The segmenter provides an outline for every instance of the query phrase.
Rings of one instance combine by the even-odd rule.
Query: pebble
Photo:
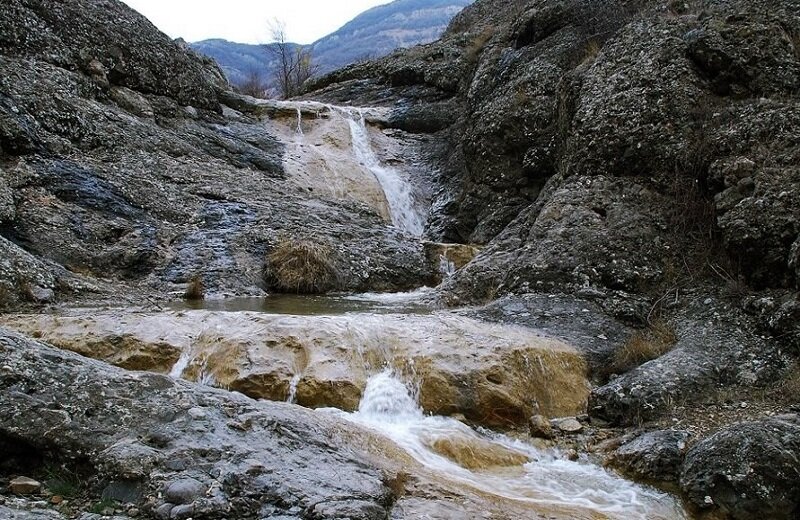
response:
[[[42,487],[42,483],[27,477],[21,476],[10,481],[9,488],[14,494],[25,495],[33,494],[39,492]]]
[[[554,435],[550,422],[546,418],[541,415],[535,415],[530,418],[529,425],[531,437],[546,439],[552,439]]]

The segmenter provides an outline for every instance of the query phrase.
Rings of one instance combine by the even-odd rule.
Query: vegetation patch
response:
[[[614,354],[603,375],[607,378],[614,374],[620,374],[625,373],[647,362],[662,356],[671,350],[677,342],[677,335],[674,329],[664,321],[659,320],[653,322],[648,328],[634,332],[628,339]]]
[[[264,271],[265,281],[269,287],[284,292],[303,294],[319,294],[335,289],[339,283],[341,276],[335,262],[335,254],[333,248],[326,244],[315,240],[305,239],[301,240],[286,238],[282,238],[268,255]]]
[[[196,274],[189,279],[186,290],[184,294],[184,299],[191,301],[196,301],[203,300],[205,296],[205,287],[201,276]]]

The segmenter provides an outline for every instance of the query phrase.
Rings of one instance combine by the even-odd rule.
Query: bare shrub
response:
[[[291,43],[287,39],[286,24],[279,20],[274,20],[269,26],[272,43],[266,46],[267,51],[277,63],[275,82],[281,99],[288,99],[298,94],[304,83],[317,73],[319,68],[314,62],[310,48]]]
[[[265,267],[265,280],[269,286],[282,291],[303,294],[317,294],[326,292],[335,288],[340,278],[340,274],[335,264],[334,253],[333,249],[326,244],[310,240],[299,240],[283,238],[268,255]]]
[[[34,291],[32,283],[28,280],[19,280],[17,286],[19,297],[24,301],[32,303],[37,303],[38,299]]]
[[[672,350],[678,338],[674,329],[664,321],[659,320],[653,322],[648,328],[634,332],[628,339],[615,353],[609,365],[604,371],[605,376],[625,373],[649,361],[657,358]]]
[[[464,51],[465,59],[472,64],[477,63],[479,56],[489,41],[494,35],[496,31],[495,27],[490,26],[484,28],[481,32],[473,36],[469,41]]]
[[[185,291],[184,296],[185,300],[196,301],[203,300],[205,296],[205,287],[202,278],[198,273],[190,278]]]
[[[240,84],[236,86],[236,91],[240,93],[256,98],[260,98],[265,99],[270,97],[270,90],[268,84],[263,79],[258,71],[251,71],[248,75],[246,80]]]

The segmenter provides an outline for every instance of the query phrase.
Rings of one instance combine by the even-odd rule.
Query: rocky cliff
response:
[[[213,62],[168,39],[141,16],[118,2],[49,2],[13,0],[2,4],[0,48],[0,239],[0,287],[5,305],[108,292],[117,283],[163,294],[181,289],[191,277],[200,276],[210,292],[252,294],[264,287],[264,257],[284,239],[313,240],[334,250],[338,288],[383,289],[414,287],[430,273],[420,242],[386,226],[382,213],[348,197],[313,192],[314,187],[295,177],[286,152],[297,130],[296,108],[260,108],[225,92],[229,86]],[[340,139],[349,147],[350,132],[345,122]],[[330,120],[307,112],[310,125]]]

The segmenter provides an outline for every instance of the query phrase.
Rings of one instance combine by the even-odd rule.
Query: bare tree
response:
[[[236,86],[236,90],[241,93],[257,98],[269,98],[270,96],[269,88],[265,81],[264,81],[260,72],[256,70],[251,70],[248,74],[246,79]]]
[[[275,72],[275,83],[281,98],[288,99],[298,94],[303,83],[315,74],[318,68],[313,61],[311,50],[305,47],[288,42],[285,22],[276,19],[271,22],[269,26],[272,42],[266,47],[277,66]]]

